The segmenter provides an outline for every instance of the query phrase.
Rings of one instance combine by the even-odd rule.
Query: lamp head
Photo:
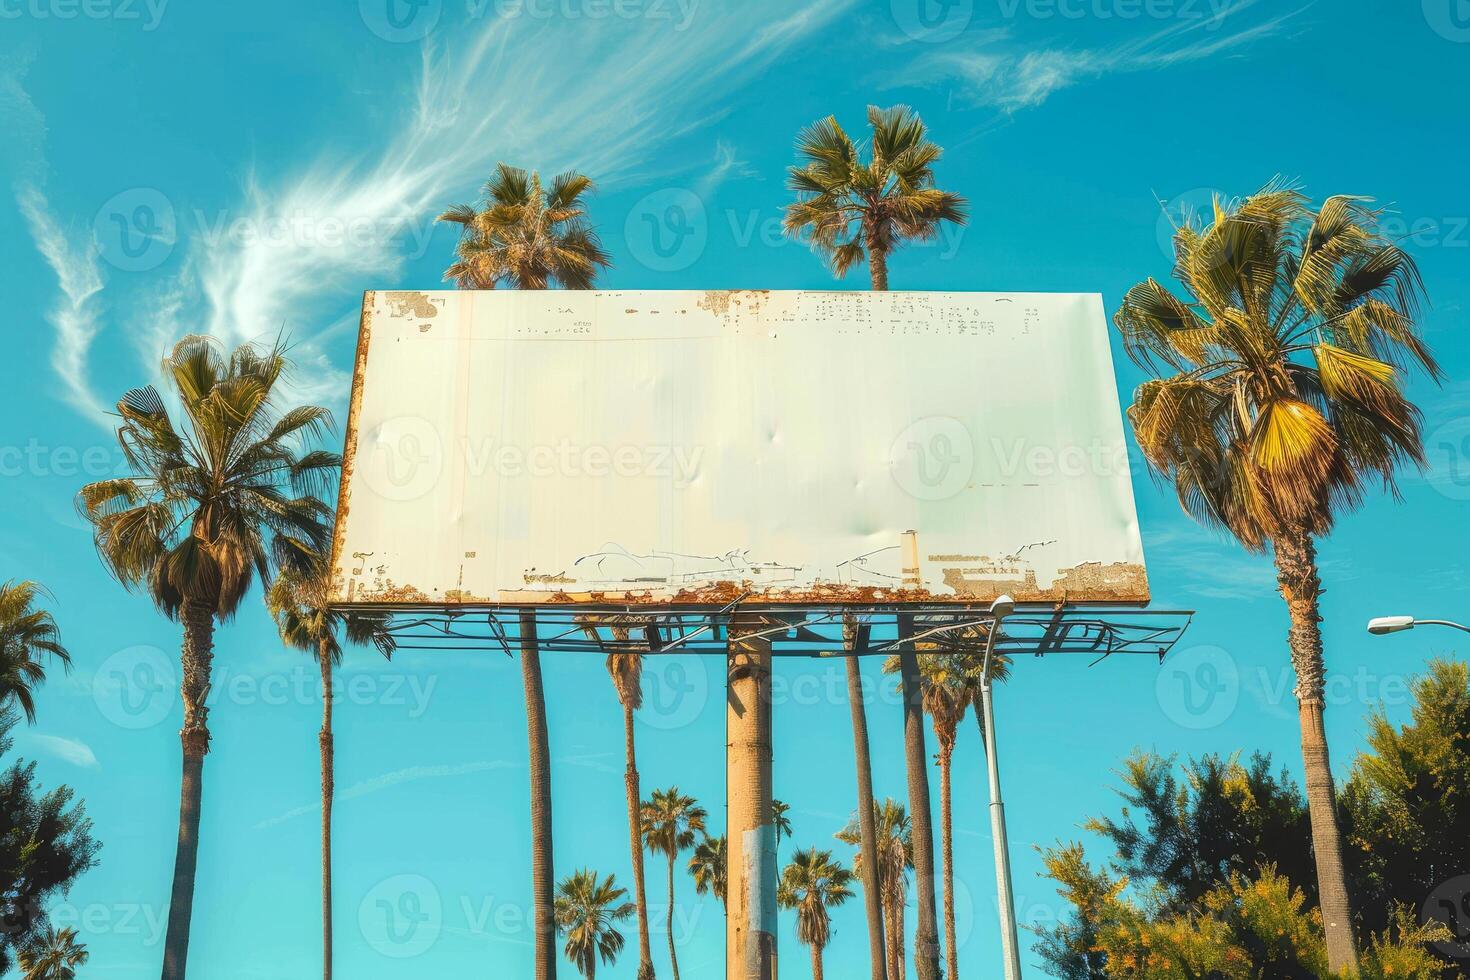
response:
[[[998,620],[1010,615],[1015,610],[1015,601],[1008,595],[1002,595],[991,603],[990,611],[993,617]]]
[[[1368,624],[1368,631],[1375,635],[1384,635],[1409,630],[1413,628],[1415,624],[1414,616],[1391,616],[1374,618]]]

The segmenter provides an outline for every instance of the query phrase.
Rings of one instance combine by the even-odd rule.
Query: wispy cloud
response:
[[[63,386],[64,395],[69,402],[99,424],[108,427],[106,403],[91,389],[88,377],[88,353],[99,328],[99,311],[95,297],[103,288],[95,245],[89,240],[72,241],[51,213],[45,196],[35,187],[25,186],[17,192],[18,203],[37,248],[57,277],[61,296],[46,317],[57,333],[51,362]]]
[[[1109,47],[1080,49],[1041,47],[1018,41],[1009,27],[976,32],[917,59],[891,79],[893,84],[957,83],[956,97],[976,105],[987,105],[1010,112],[1041,105],[1054,93],[1085,80],[1115,74],[1157,70],[1240,51],[1252,43],[1279,33],[1291,13],[1239,28],[1239,16],[1259,0],[1233,0],[1198,18],[1182,19],[1144,37]]]
[[[87,768],[97,768],[99,763],[92,749],[86,743],[79,740],[56,736],[29,733],[28,738],[38,750],[77,766]]]
[[[516,768],[517,764],[504,760],[480,761],[458,765],[419,766],[393,771],[358,783],[335,794],[336,800],[349,800],[359,798],[410,782],[460,776],[478,772]],[[280,815],[263,820],[254,825],[254,829],[261,829],[281,824],[297,817],[320,812],[320,802],[291,809]]]

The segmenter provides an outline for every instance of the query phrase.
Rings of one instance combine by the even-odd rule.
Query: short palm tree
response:
[[[878,874],[871,876],[860,854],[854,859],[854,872],[862,879],[878,888],[884,910],[887,959],[887,974],[890,980],[902,980],[905,976],[905,911],[907,899],[909,872],[914,868],[912,827],[904,804],[887,797],[881,804],[874,803],[875,838],[877,842]],[[861,842],[860,820],[856,817],[836,836],[838,840],[857,847]]]
[[[936,188],[933,167],[943,154],[940,147],[928,140],[926,127],[915,111],[902,105],[885,109],[869,106],[867,116],[872,132],[867,158],[831,115],[803,129],[797,140],[797,151],[805,163],[788,171],[788,187],[798,195],[787,207],[783,224],[789,236],[809,235],[813,249],[827,258],[839,278],[866,257],[873,290],[888,290],[888,256],[908,240],[932,240],[944,221],[964,225],[969,207],[962,196]]]
[[[688,862],[688,869],[694,881],[697,895],[712,894],[726,907],[728,901],[727,844],[725,836],[714,838],[706,835],[695,848]]]
[[[616,886],[612,874],[601,880],[596,872],[582,869],[561,882],[555,903],[555,919],[558,931],[566,937],[565,954],[587,980],[594,980],[598,961],[611,966],[623,948],[624,938],[615,925],[634,914],[634,904],[626,902],[627,890]]]
[[[65,671],[70,672],[70,656],[60,642],[58,629],[51,613],[34,607],[42,589],[34,582],[10,580],[0,584],[0,706],[13,702],[18,704],[31,724],[36,722],[34,690],[45,681],[46,669],[41,657],[48,657],[60,663]]]
[[[17,963],[24,980],[75,980],[76,967],[86,964],[90,956],[84,945],[77,943],[77,932],[70,928],[57,929],[52,925],[47,925],[33,940],[18,952]]]
[[[1273,184],[1239,203],[1216,203],[1208,222],[1186,222],[1175,231],[1175,275],[1183,296],[1150,278],[1129,290],[1114,320],[1134,361],[1164,376],[1140,385],[1128,415],[1149,466],[1174,483],[1183,509],[1201,523],[1225,529],[1250,551],[1273,551],[1280,590],[1290,614],[1289,648],[1295,673],[1308,799],[1330,966],[1335,973],[1356,971],[1357,947],[1323,724],[1324,676],[1315,539],[1330,532],[1336,516],[1357,506],[1373,483],[1394,490],[1396,470],[1403,464],[1423,465],[1420,414],[1402,393],[1403,371],[1418,368],[1437,378],[1437,368],[1415,325],[1422,287],[1414,262],[1383,232],[1378,213],[1362,198],[1333,196],[1313,212],[1308,199],[1294,188]]]
[[[823,951],[830,939],[830,921],[828,909],[842,905],[852,896],[852,873],[833,858],[831,852],[812,848],[794,853],[791,863],[784,869],[778,887],[777,898],[779,906],[797,911],[797,940],[810,947],[814,980],[823,980]]]
[[[347,615],[330,607],[331,581],[325,557],[313,554],[309,572],[289,567],[274,579],[266,594],[266,605],[276,623],[282,640],[288,647],[310,653],[317,662],[321,677],[323,711],[319,742],[321,791],[322,795],[321,836],[323,948],[323,973],[325,980],[331,979],[333,959],[332,899],[332,815],[334,798],[333,671],[342,661],[342,635],[353,644],[372,645],[389,658],[395,648],[392,636],[384,630],[390,618],[385,614],[359,613]]]
[[[162,397],[152,386],[128,391],[118,403],[120,446],[134,476],[91,483],[79,491],[79,509],[93,523],[95,545],[105,565],[128,589],[143,588],[166,617],[183,621],[181,691],[184,713],[181,739],[183,752],[180,823],[164,953],[163,980],[184,977],[197,861],[203,762],[210,743],[207,704],[216,624],[232,617],[257,577],[268,583],[277,567],[306,567],[305,554],[326,549],[331,534],[330,510],[319,498],[335,477],[340,461],[336,454],[308,447],[331,423],[327,410],[308,406],[279,411],[279,383],[287,364],[282,346],[262,349],[246,344],[225,356],[209,338],[193,336],[178,342],[163,363],[163,373],[178,396],[184,426],[176,428]]]
[[[778,853],[782,837],[790,838],[792,831],[792,825],[788,816],[790,805],[778,799],[772,799],[772,825],[774,829],[775,843]]]
[[[628,625],[620,623],[611,627],[616,648],[607,656],[606,665],[622,708],[625,745],[625,786],[638,925],[639,959],[638,980],[651,980],[655,975],[652,961],[644,867],[643,830],[641,819],[640,779],[636,762],[634,714],[642,705],[641,679],[644,657],[641,651],[630,646],[631,634]]]
[[[675,863],[680,853],[693,847],[697,836],[705,831],[706,812],[693,797],[680,794],[677,786],[664,790],[655,790],[650,800],[644,803],[641,816],[647,849],[651,852],[662,854],[668,861],[668,941],[673,979],[680,980],[674,937],[674,873]]]
[[[540,174],[500,164],[486,185],[483,206],[455,205],[439,216],[439,220],[462,226],[456,261],[447,268],[444,279],[456,281],[462,289],[491,289],[502,285],[520,289],[591,289],[599,272],[611,266],[611,260],[586,217],[585,197],[594,189],[591,179],[572,170],[555,177],[544,191]]]

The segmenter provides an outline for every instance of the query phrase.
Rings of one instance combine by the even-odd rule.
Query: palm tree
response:
[[[797,939],[811,948],[814,980],[823,980],[822,953],[830,938],[830,921],[827,908],[842,905],[851,895],[852,873],[835,860],[830,852],[811,849],[794,853],[791,863],[783,871],[777,894],[778,905],[797,911]]]
[[[185,426],[177,430],[159,393],[151,386],[128,391],[117,404],[119,443],[134,476],[91,483],[78,492],[80,510],[93,524],[95,545],[104,563],[127,589],[143,588],[166,617],[183,621],[181,694],[184,709],[180,824],[161,977],[171,980],[185,975],[198,847],[203,762],[209,748],[208,706],[215,625],[233,616],[256,577],[268,583],[276,567],[308,565],[305,555],[326,549],[331,534],[330,509],[317,497],[328,489],[341,461],[336,454],[303,446],[331,425],[328,411],[311,405],[278,412],[278,385],[287,364],[281,345],[262,350],[247,344],[224,356],[210,339],[193,335],[177,343],[161,366],[178,397]]]
[[[878,866],[878,848],[869,741],[868,737],[865,700],[862,682],[860,655],[867,648],[870,631],[868,624],[859,624],[855,618],[846,618],[843,625],[843,635],[846,665],[847,690],[853,736],[857,783],[859,859],[868,866]],[[888,980],[885,928],[881,891],[877,882],[864,880],[865,913],[867,918],[871,980]]]
[[[1174,483],[1182,506],[1197,521],[1226,530],[1251,552],[1271,550],[1291,622],[1288,641],[1296,677],[1307,793],[1330,966],[1335,973],[1356,971],[1357,949],[1323,721],[1324,676],[1315,539],[1330,532],[1336,515],[1356,507],[1374,481],[1393,491],[1399,465],[1423,465],[1420,414],[1402,393],[1402,372],[1418,367],[1437,379],[1438,370],[1414,323],[1423,289],[1415,264],[1384,232],[1366,198],[1331,197],[1315,212],[1299,190],[1273,183],[1240,203],[1216,203],[1209,223],[1186,222],[1175,231],[1175,274],[1185,299],[1151,278],[1129,290],[1115,319],[1131,358],[1164,376],[1140,385],[1128,414],[1141,448],[1152,469]]]
[[[339,638],[344,632],[349,643],[374,645],[386,658],[395,650],[392,636],[384,630],[390,618],[384,614],[356,613],[349,616],[330,608],[331,582],[327,559],[320,555],[312,556],[313,568],[305,572],[293,567],[283,570],[267,590],[266,603],[286,646],[309,653],[315,658],[320,669],[323,709],[319,742],[322,803],[321,819],[323,956],[323,973],[325,980],[331,979],[333,958],[332,899],[332,816],[334,796],[334,761],[332,669],[340,665],[343,651]]]
[[[854,872],[868,884],[877,886],[882,901],[886,925],[887,973],[891,980],[903,980],[906,975],[904,949],[906,935],[905,916],[909,872],[914,866],[912,828],[907,812],[902,804],[888,797],[883,803],[874,805],[875,838],[877,843],[878,866],[876,875],[870,875],[860,852],[854,860]],[[851,845],[860,845],[862,837],[861,822],[856,815],[847,826],[835,836],[838,840]]]
[[[949,657],[940,654],[921,656],[920,661],[924,709],[930,716],[938,746],[941,788],[941,845],[946,964],[949,980],[958,980],[958,974],[953,877],[952,804],[952,758],[959,726],[965,715],[971,696],[964,686],[963,665],[954,663]]]
[[[500,163],[485,187],[485,200],[481,209],[471,205],[454,205],[437,219],[463,226],[456,261],[447,268],[444,279],[456,281],[461,288],[491,289],[504,284],[518,289],[546,289],[554,284],[565,289],[591,289],[600,270],[610,267],[612,261],[586,217],[585,198],[594,188],[591,179],[572,170],[555,177],[544,192],[540,175]]]
[[[566,936],[565,954],[587,980],[594,980],[598,961],[611,966],[624,946],[624,937],[614,926],[634,913],[634,905],[625,901],[627,890],[615,886],[614,875],[600,881],[596,871],[580,870],[561,882],[555,904],[555,920],[559,932]]]
[[[638,980],[651,980],[655,975],[651,953],[643,857],[640,782],[636,761],[634,713],[641,707],[641,676],[645,654],[630,646],[630,629],[625,623],[611,626],[616,649],[607,656],[606,665],[622,708],[626,758],[625,787],[638,924],[639,958]]]
[[[16,961],[25,980],[74,980],[77,967],[85,964],[90,956],[84,945],[78,944],[76,931],[70,928],[57,929],[49,923],[31,942],[19,951]]]
[[[539,656],[538,625],[534,610],[525,609],[520,612],[519,621],[523,694],[526,707],[532,855],[533,908],[536,980],[555,980],[557,965],[555,950],[554,867],[549,738],[544,688]]]
[[[643,804],[642,819],[647,850],[665,855],[668,862],[668,939],[673,979],[680,980],[674,938],[674,864],[680,853],[694,846],[697,834],[705,832],[706,812],[694,798],[680,794],[676,786],[665,790],[654,790],[651,799]]]
[[[695,848],[688,862],[688,869],[694,880],[697,895],[712,893],[717,897],[723,906],[727,905],[727,887],[728,883],[727,864],[727,844],[725,836],[713,838],[706,835]]]
[[[772,825],[774,829],[775,843],[778,852],[783,836],[789,838],[792,832],[792,823],[787,815],[790,810],[790,805],[778,799],[772,799]]]
[[[805,164],[788,171],[788,187],[798,195],[787,207],[782,225],[790,236],[810,235],[813,249],[826,257],[839,278],[866,257],[873,290],[888,290],[888,256],[910,239],[932,240],[945,220],[962,226],[967,219],[967,202],[960,195],[936,189],[933,165],[942,155],[941,148],[927,139],[927,129],[915,111],[902,105],[885,109],[869,106],[868,119],[872,132],[868,160],[831,115],[809,126],[798,136],[797,149]]]
[[[40,657],[48,656],[60,663],[69,674],[71,666],[70,656],[60,642],[58,629],[50,613],[34,607],[41,589],[35,582],[10,580],[0,584],[0,707],[12,701],[20,706],[30,724],[36,721],[34,689],[44,682],[47,671]]]

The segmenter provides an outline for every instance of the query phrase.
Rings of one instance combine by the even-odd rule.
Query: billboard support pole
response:
[[[727,957],[727,980],[774,980],[776,973],[776,855],[772,801],[771,647],[765,639],[742,640],[742,633],[755,632],[755,626],[738,627],[732,623],[727,633]]]

